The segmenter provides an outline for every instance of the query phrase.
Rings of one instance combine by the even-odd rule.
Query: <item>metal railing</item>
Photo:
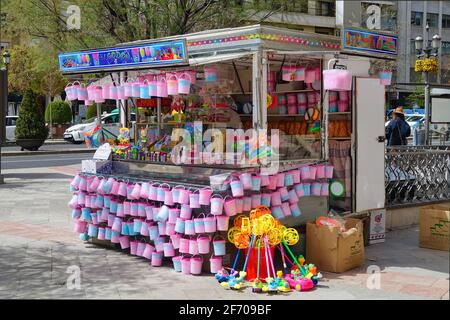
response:
[[[385,179],[386,201],[386,207],[403,206],[450,200],[450,146],[396,146],[394,147],[387,147],[385,157]]]

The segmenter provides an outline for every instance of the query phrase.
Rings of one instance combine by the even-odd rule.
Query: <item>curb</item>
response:
[[[62,154],[72,154],[89,153],[93,153],[97,150],[95,149],[70,149],[66,150],[59,150],[37,151],[20,151],[2,152],[1,155],[2,157],[15,156],[22,156],[41,155]]]

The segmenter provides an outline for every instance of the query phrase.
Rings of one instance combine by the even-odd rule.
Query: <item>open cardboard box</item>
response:
[[[339,229],[335,227],[323,226],[316,225],[315,222],[308,222],[306,229],[306,262],[315,264],[320,270],[340,273],[361,266],[364,262],[365,257],[363,233],[363,224],[361,220],[349,218],[345,220],[346,232],[341,233]]]
[[[442,204],[438,205],[433,205],[425,206],[420,208],[419,228],[419,246],[425,248],[436,249],[438,250],[449,251],[450,237],[450,204]]]

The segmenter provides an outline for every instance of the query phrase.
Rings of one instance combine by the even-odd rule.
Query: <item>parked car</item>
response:
[[[5,121],[6,119],[6,141],[8,142],[12,142],[16,140],[15,138],[15,134],[16,122],[18,118],[18,116],[6,116]]]
[[[84,142],[84,133],[95,129],[97,117],[93,117],[84,121],[83,123],[74,125],[68,128],[64,133],[64,139],[75,144],[80,144]],[[101,119],[103,127],[104,128],[112,133],[117,136],[119,133],[120,124],[119,123],[120,118],[119,113],[114,111],[110,113],[102,115]],[[135,114],[132,112],[131,117],[132,122],[136,121],[135,120]]]

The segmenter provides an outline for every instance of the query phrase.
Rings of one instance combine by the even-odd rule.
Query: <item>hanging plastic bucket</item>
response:
[[[242,182],[239,180],[235,180],[230,182],[231,189],[233,197],[242,197],[244,194],[244,190]]]
[[[131,209],[131,202],[127,201],[124,201],[123,204],[124,215],[130,215]]]
[[[263,175],[262,173],[261,178],[261,187],[265,187],[269,185],[270,181],[269,180],[269,176],[267,175]]]
[[[250,173],[243,173],[239,175],[239,178],[242,183],[244,191],[245,190],[251,190],[252,188],[252,178]]]
[[[114,223],[114,219],[116,218],[113,214],[109,214],[108,217],[108,221],[107,223],[108,227],[112,227]]]
[[[189,196],[191,192],[190,190],[184,189],[180,189],[178,199],[178,203],[179,203],[183,205],[188,205],[189,203]]]
[[[176,224],[177,218],[178,218],[180,213],[180,209],[176,208],[170,208],[169,210],[169,214],[167,222],[172,224]]]
[[[72,212],[72,219],[76,220],[80,218],[81,216],[81,210],[79,209],[73,209]]]
[[[68,100],[72,101],[77,100],[77,89],[73,84],[69,83],[65,88],[66,95]]]
[[[228,216],[234,216],[237,214],[236,205],[236,200],[233,198],[226,199],[228,198],[228,195],[225,199],[223,206],[224,208],[225,214]]]
[[[221,215],[223,211],[224,201],[224,199],[219,195],[215,195],[210,198],[211,205],[211,214],[214,215]]]
[[[121,232],[122,228],[121,227],[122,223],[122,219],[117,217],[114,220],[114,222],[111,228],[112,230],[117,232]]]
[[[191,263],[190,262],[191,258],[187,257],[182,257],[181,260],[181,269],[183,274],[190,274],[191,267]]]
[[[148,81],[148,88],[149,96],[152,97],[157,97],[158,92],[157,91],[157,77],[152,75]]]
[[[166,224],[167,223],[159,221],[161,222],[158,222],[158,232],[160,236],[166,235]],[[161,251],[163,250],[159,250],[157,251]]]
[[[261,206],[261,194],[259,193],[257,194],[253,194],[251,197],[251,205],[252,209],[254,209],[258,207],[259,206]]]
[[[214,274],[218,272],[222,269],[222,257],[220,256],[213,256],[209,259],[210,261],[210,271],[213,275]]]
[[[252,178],[252,191],[260,191],[261,187],[261,176],[259,175],[253,175]]]
[[[109,88],[109,99],[117,100],[118,98],[118,88],[116,86],[112,85]]]
[[[119,217],[125,217],[124,211],[124,207],[123,203],[118,203],[117,207],[117,211],[116,215]]]
[[[159,188],[157,188],[157,196],[156,200],[162,202],[164,202],[165,199],[165,195],[166,191],[170,191],[170,186],[167,184],[161,184]]]
[[[281,208],[284,216],[287,217],[292,215],[292,212],[291,212],[289,203],[285,202],[283,202]]]
[[[291,189],[288,193],[288,198],[289,196],[288,200],[289,204],[294,204],[299,202],[299,199],[295,189]]]
[[[191,77],[187,72],[180,74],[178,80],[178,93],[181,94],[188,94],[190,93]]]
[[[292,186],[294,183],[294,179],[292,174],[290,173],[292,172],[288,172],[285,174],[285,178],[284,185],[287,186]]]
[[[151,260],[152,256],[152,254],[155,250],[155,248],[151,245],[150,244],[146,244],[145,247],[144,251],[142,255],[145,258],[149,260]]]
[[[79,88],[78,86],[77,89],[77,99],[81,101],[84,100],[84,101],[88,100],[88,91],[84,84],[80,84]]]
[[[289,195],[288,191],[286,187],[283,187],[279,189],[280,195],[282,201],[287,201],[289,199]]]
[[[277,182],[278,180],[277,175],[270,175],[269,178],[269,183],[267,187],[270,190],[276,190],[277,186]]]
[[[196,275],[197,275],[201,274],[202,270],[203,260],[203,258],[199,256],[195,256],[190,258],[190,270],[191,274]]]
[[[292,81],[294,80],[294,76],[296,71],[296,67],[294,66],[283,66],[282,69],[282,80],[285,81]]]
[[[103,94],[102,87],[98,86],[97,86],[95,90],[95,97],[94,101],[97,103],[104,103],[105,101],[104,96],[103,98]]]
[[[210,243],[211,239],[207,236],[199,236],[197,239],[198,248],[198,252],[201,254],[208,254],[210,251]]]
[[[174,202],[175,203],[179,203],[179,198],[180,190],[185,188],[182,186],[177,186],[173,188],[172,189],[172,198]]]
[[[339,91],[350,91],[352,87],[352,75],[349,70],[333,69],[328,70],[323,70],[323,86],[324,90]]]
[[[297,66],[295,71],[294,78],[295,81],[304,81],[305,79],[305,72],[306,68],[304,67]]]
[[[116,87],[117,91],[117,99],[120,100],[124,100],[128,97],[125,96],[125,87],[122,85]]]
[[[142,226],[143,221],[139,219],[134,219],[133,226],[133,232],[134,232],[138,234],[139,234]]]
[[[131,84],[131,97],[138,98],[140,98],[140,91],[141,85],[140,83],[136,81]]]
[[[249,196],[241,198],[243,199],[243,212],[250,211],[252,206],[252,198]]]
[[[270,207],[271,203],[271,194],[269,193],[265,193],[261,194],[261,205],[268,207]]]
[[[166,243],[164,243],[163,246],[164,256],[167,257],[171,257],[175,256],[175,250],[172,243],[170,242]]]
[[[321,192],[321,190],[322,184],[317,182],[311,184],[311,195],[314,196],[320,196]]]
[[[316,78],[316,72],[314,68],[307,68],[305,71],[305,77],[304,81],[305,83],[309,83],[311,84],[315,82]]]
[[[178,81],[177,76],[173,73],[168,73],[166,78],[167,80],[167,94],[170,95],[178,95]]]
[[[149,89],[149,87],[148,80],[144,80],[140,85],[140,92],[139,97],[142,99],[146,99],[150,98]]]
[[[114,243],[119,243],[120,241],[120,233],[116,231],[111,231],[111,242]]]
[[[148,199],[151,200],[156,201],[157,197],[157,191],[159,184],[155,183],[149,186],[149,194]]]
[[[184,233],[187,235],[194,235],[196,234],[195,230],[194,221],[192,220],[185,220],[185,229]]]
[[[111,228],[106,227],[105,230],[105,240],[109,240],[110,241],[112,237],[112,232]]]
[[[161,252],[152,252],[151,265],[155,267],[158,267],[162,265],[163,257],[163,253]]]
[[[326,165],[325,170],[325,178],[330,179],[334,178],[333,177],[333,175],[334,167],[332,165]]]
[[[184,204],[181,206],[180,213],[180,217],[186,220],[191,218],[192,214],[192,210],[189,205]]]
[[[186,238],[180,238],[179,241],[179,252],[182,253],[189,253],[189,242],[190,240]]]
[[[320,195],[323,196],[329,196],[329,183],[324,182],[324,183],[321,184],[321,191]]]
[[[385,85],[391,85],[392,75],[393,74],[392,71],[379,71],[378,75],[380,80],[380,84]]]
[[[236,200],[236,213],[239,214],[243,213],[243,198],[238,198],[234,199]]]
[[[210,205],[210,199],[213,193],[213,192],[212,188],[209,187],[205,187],[205,188],[199,190],[199,204],[202,205]]]
[[[189,254],[194,255],[195,255],[199,254],[198,249],[198,244],[196,239],[192,238],[189,241]]]
[[[280,172],[282,173],[276,173],[277,181],[276,185],[279,189],[279,187],[283,187],[285,186],[284,182],[285,184],[285,173]]]
[[[213,233],[217,231],[216,217],[206,217],[204,218],[205,232],[208,233]]]
[[[158,238],[159,234],[158,227],[157,225],[153,225],[149,227],[149,234],[150,240],[154,241],[154,240]]]
[[[229,216],[221,215],[216,217],[217,219],[217,230],[220,231],[228,231],[229,227]]]
[[[98,230],[98,237],[96,237],[100,240],[105,240],[105,228],[103,227],[99,227]]]
[[[184,234],[185,230],[185,223],[184,219],[179,217],[179,218],[176,219],[175,230],[176,232]]]
[[[308,166],[302,166],[300,169],[301,176],[301,180],[303,181],[306,180],[310,180],[311,178],[310,171],[310,167]]]
[[[280,219],[284,218],[284,216],[283,212],[281,208],[281,206],[275,206],[271,207],[271,211],[272,217],[273,215],[276,219]]]
[[[159,97],[167,97],[168,95],[168,91],[166,79],[165,75],[159,75],[157,79],[157,89],[156,96]]]
[[[216,67],[212,66],[205,66],[204,69],[205,76],[205,80],[208,82],[216,82],[218,79],[218,71]]]
[[[176,256],[172,258],[173,266],[175,271],[178,272],[182,272],[182,266],[181,262],[182,256]]]
[[[155,248],[157,252],[163,252],[164,247],[163,246],[165,242],[165,241],[164,237],[158,237],[158,238],[154,240],[154,242]]]
[[[189,197],[189,205],[191,209],[200,208],[199,195],[198,190],[196,190],[190,194]]]
[[[126,249],[130,247],[130,243],[129,238],[128,236],[120,236],[119,239],[120,244],[121,248],[122,249]]]
[[[130,230],[128,226],[128,222],[122,222],[121,227],[121,231],[120,231],[122,235],[130,235]]]
[[[136,183],[133,188],[131,193],[130,197],[135,200],[140,198],[141,185],[138,183]]]
[[[218,256],[222,256],[226,254],[226,241],[222,238],[217,238],[217,235],[213,240],[213,245],[214,255]]]
[[[175,249],[179,249],[180,243],[181,235],[177,233],[176,233],[172,235],[170,235],[170,238]]]
[[[204,220],[204,215],[203,213],[198,216],[198,217],[193,219],[194,223],[194,229],[196,234],[200,234],[205,232]],[[203,217],[199,217],[202,215]]]
[[[87,87],[87,90],[88,96],[86,100],[94,101],[96,97],[96,94],[97,86],[91,85]]]
[[[139,241],[137,245],[136,255],[142,257],[146,247],[146,243],[142,241]]]
[[[142,222],[141,227],[139,231],[139,233],[143,236],[149,236],[149,231],[148,224],[146,222]]]
[[[164,199],[164,204],[170,206],[174,205],[172,190],[168,189],[170,190],[165,190]]]
[[[137,214],[139,217],[146,218],[145,205],[145,203],[141,202],[140,202],[136,205],[138,206],[137,213]]]

